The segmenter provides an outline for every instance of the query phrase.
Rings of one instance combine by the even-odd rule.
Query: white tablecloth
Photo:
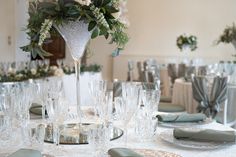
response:
[[[134,133],[132,129],[129,130],[127,147],[129,148],[138,149],[145,149],[160,150],[170,152],[181,155],[183,157],[220,157],[224,156],[231,157],[235,157],[236,151],[236,145],[231,146],[227,147],[223,147],[219,149],[209,150],[201,150],[185,148],[171,144],[168,143],[159,138],[159,134],[163,131],[168,130],[170,129],[159,127],[158,130],[157,136],[152,140],[154,141],[146,142],[141,142],[134,136]],[[92,156],[91,151],[89,145],[80,145],[78,146],[59,146],[62,147],[67,153],[62,157],[90,157]],[[222,125],[215,122],[211,124],[202,126],[203,128],[207,128],[219,130],[231,130],[233,129]],[[121,138],[116,140],[115,140],[110,143],[110,147],[119,147],[123,146],[123,139]],[[47,144],[45,152],[50,152],[50,146]]]
[[[235,157],[236,151],[236,145],[233,145],[217,149],[209,150],[201,150],[181,147],[176,145],[172,144],[166,142],[161,139],[159,134],[164,131],[173,130],[170,128],[166,128],[159,126],[158,126],[157,130],[157,134],[153,139],[152,141],[144,142],[140,142],[140,140],[138,140],[138,137],[134,135],[134,129],[129,129],[128,132],[128,140],[127,147],[133,149],[143,149],[160,150],[168,152],[171,152],[182,156],[183,157],[220,157],[224,156],[231,157]],[[53,155],[56,157],[91,157],[93,156],[93,152],[91,151],[91,147],[88,143],[87,145],[59,145]],[[206,128],[220,130],[233,130],[232,128],[225,126],[215,122],[212,122],[212,123],[204,125],[198,125],[198,128]],[[109,144],[109,148],[116,147],[124,147],[124,137],[122,137],[118,139],[110,142]],[[52,154],[52,149],[56,147],[52,144],[49,144],[45,143],[43,153],[50,154]],[[11,153],[17,150],[15,147],[15,149],[11,149],[6,152],[7,148],[0,148],[0,157],[6,157],[6,153]],[[42,120],[31,120],[34,122],[39,122]],[[116,126],[116,123],[113,124]],[[17,141],[15,144],[17,145]]]

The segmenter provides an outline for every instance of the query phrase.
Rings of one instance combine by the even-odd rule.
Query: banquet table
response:
[[[176,78],[173,88],[173,92],[172,103],[181,105],[185,107],[185,108],[188,113],[196,113],[197,111],[196,109],[198,105],[198,103],[194,100],[192,92],[192,84],[191,82],[187,82],[182,78],[178,78],[177,80]],[[236,106],[235,102],[236,94],[236,85],[232,84],[228,84],[228,92],[227,115],[227,120],[232,121],[234,121],[236,118]],[[219,113],[220,117],[218,118],[222,119],[222,112]]]
[[[190,148],[186,148],[165,142],[160,137],[160,133],[164,131],[172,130],[172,128],[165,128],[161,126],[158,126],[156,135],[154,136],[152,140],[148,141],[140,141],[140,140],[134,133],[134,129],[128,129],[128,142],[126,147],[133,149],[147,149],[155,151],[164,151],[169,152],[180,155],[180,156],[185,157],[190,157],[188,156],[195,157],[220,157],[225,156],[230,157],[234,157],[236,153],[236,145],[232,145],[218,148],[219,149],[212,149],[206,150]],[[57,153],[53,154],[56,157],[91,157],[93,156],[93,152],[91,151],[91,147],[88,143],[84,145],[60,145],[55,149],[58,149]],[[202,125],[195,126],[198,128],[206,128],[220,130],[235,130],[231,128],[215,122],[211,122],[213,123]],[[123,137],[122,137],[118,139],[110,142],[109,144],[109,148],[120,147],[125,145],[122,145],[122,144],[124,140]],[[45,143],[43,153],[48,154],[52,153],[51,152],[52,148],[56,147],[52,144]],[[1,148],[0,149],[0,156],[2,157],[6,157],[6,150]],[[32,120],[35,122],[40,122],[40,120]],[[132,121],[129,127],[132,128]],[[16,150],[12,150],[9,152],[13,152]],[[116,125],[116,123],[113,124]]]

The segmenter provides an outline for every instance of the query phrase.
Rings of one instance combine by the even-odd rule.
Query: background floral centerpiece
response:
[[[229,44],[227,43],[232,43],[236,50],[236,27],[234,23],[233,24],[232,26],[228,26],[224,29],[223,33],[222,33],[217,41],[217,44],[222,43],[220,42],[224,43]]]
[[[91,39],[95,38],[99,36],[103,36],[107,39],[111,39],[110,43],[115,43],[117,47],[117,52],[123,49],[125,45],[128,41],[128,37],[125,32],[126,26],[119,18],[116,13],[120,12],[119,8],[121,0],[63,0],[41,1],[37,0],[30,3],[29,10],[29,17],[27,28],[27,33],[31,42],[28,45],[21,47],[24,51],[31,53],[34,58],[38,55],[43,58],[43,57],[51,55],[50,53],[43,50],[42,44],[49,41],[52,34],[56,32],[55,26],[59,26],[69,22],[78,20],[83,22],[87,24],[88,29],[91,33]]]
[[[176,43],[178,48],[182,51],[188,48],[192,51],[196,50],[197,48],[197,37],[193,35],[190,35],[188,36],[184,34],[182,35],[180,35],[177,39]]]

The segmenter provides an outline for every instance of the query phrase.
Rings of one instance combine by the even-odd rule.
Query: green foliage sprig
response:
[[[107,40],[108,38],[112,39],[110,43],[115,43],[118,51],[123,49],[125,45],[128,41],[128,35],[125,33],[126,25],[120,22],[119,19],[113,17],[113,14],[119,12],[118,4],[120,0],[86,0],[91,3],[84,4],[84,0],[56,0],[48,2],[41,2],[37,0],[35,2],[31,2],[29,8],[29,16],[30,16],[26,30],[30,40],[30,43],[27,45],[20,48],[24,51],[30,52],[34,58],[38,55],[42,58],[46,56],[50,56],[51,54],[43,50],[42,44],[46,42],[50,39],[51,34],[57,32],[53,25],[60,25],[67,22],[79,20],[83,21],[88,24],[88,31],[91,31],[91,38],[93,39],[99,36],[104,36]]]
[[[193,51],[197,49],[197,37],[193,35],[188,36],[184,34],[185,35],[180,35],[177,39],[176,43],[178,48],[182,51],[184,48],[189,47],[191,51]]]
[[[220,42],[225,43],[231,43],[232,41],[236,41],[236,27],[234,23],[233,24],[232,26],[226,26],[226,27],[223,32],[223,35],[222,33],[217,41],[217,44],[222,43]]]

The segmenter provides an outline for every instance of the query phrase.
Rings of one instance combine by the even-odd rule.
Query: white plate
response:
[[[175,145],[178,146],[184,147],[186,148],[201,149],[205,150],[214,149],[221,147],[231,146],[234,143],[220,142],[201,142],[197,141],[183,140],[178,139],[174,138],[173,134],[173,130],[167,130],[165,131],[164,131],[160,133],[160,137],[162,140]]]
[[[206,120],[197,122],[159,122],[159,125],[164,127],[173,128],[178,128],[182,127],[180,128],[187,127],[191,127],[201,125],[206,125],[211,123],[214,121],[211,119],[207,118]]]

